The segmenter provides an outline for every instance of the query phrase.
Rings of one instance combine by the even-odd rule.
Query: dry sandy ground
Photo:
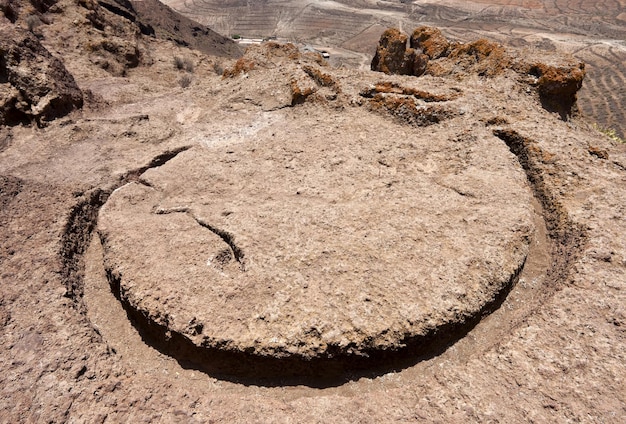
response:
[[[43,41],[58,50],[82,90],[93,93],[83,109],[44,126],[1,127],[0,137],[0,422],[577,422],[622,423],[626,415],[626,183],[626,146],[612,141],[579,118],[564,121],[541,108],[532,78],[509,70],[492,77],[480,77],[469,68],[451,76],[414,78],[332,67],[284,48],[253,49],[229,79],[215,74],[216,64],[232,67],[235,62],[206,56],[159,40],[141,39],[152,60],[117,77],[90,63],[81,52],[54,43],[53,32],[68,24],[60,16]],[[394,348],[382,344],[314,362],[270,339],[273,330],[284,335],[290,312],[301,318],[319,302],[327,313],[338,307],[344,316],[320,316],[305,325],[321,331],[338,322],[360,328],[346,317],[351,307],[371,334],[379,334],[378,323],[407,318],[402,301],[418,304],[440,303],[441,314],[458,311],[471,294],[468,283],[476,283],[486,308],[456,316],[459,326],[438,324],[430,335],[411,345],[391,331]],[[210,347],[195,339],[210,355],[191,349],[184,338],[214,331],[210,306],[218,319],[240,331],[229,336],[243,353],[225,343]],[[326,259],[324,251],[353,249],[362,221],[375,240],[356,252],[357,270],[373,272],[380,284],[359,285],[363,278],[350,280],[351,258],[340,255]],[[250,257],[263,262],[264,283],[276,272],[276,290],[241,285],[237,245]],[[125,210],[144,205],[145,198],[130,196],[135,188],[160,198],[143,220]],[[173,67],[174,54],[189,59],[195,66],[187,89],[178,83],[184,72]],[[294,332],[293,337],[310,353],[313,341],[332,341],[332,334]],[[407,269],[418,279],[438,278],[450,290],[395,279]],[[515,277],[489,295],[482,290],[502,272]],[[246,331],[257,333],[269,352],[250,352]],[[178,287],[202,277],[206,286],[197,297]],[[239,310],[218,310],[220,300],[203,303],[211,294],[237,303]],[[311,265],[310,296],[298,291],[307,280],[288,273],[295,268],[304,276]],[[335,286],[319,277],[323,265],[338,277]],[[211,235],[226,231],[234,237],[228,248]],[[248,292],[256,293],[251,303],[267,310],[247,310],[243,300]],[[142,284],[157,284],[161,298],[140,291]],[[519,275],[503,264],[526,258]],[[405,261],[432,261],[432,272]],[[216,272],[215,247],[226,252]],[[176,318],[196,308],[197,320]],[[198,227],[187,211],[215,230]],[[219,272],[235,275],[230,286]],[[363,252],[376,248],[369,264]],[[428,292],[423,300],[412,288]],[[452,303],[441,301],[455,293]]]

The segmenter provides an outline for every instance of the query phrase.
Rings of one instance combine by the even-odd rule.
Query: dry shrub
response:
[[[180,70],[184,70],[188,72],[193,73],[194,69],[194,64],[191,59],[187,58],[182,58],[178,56],[175,56],[173,60],[174,65],[176,69]]]
[[[224,74],[224,68],[221,63],[215,62],[213,64],[213,69],[216,74],[221,76],[222,75]]]
[[[183,61],[184,68],[187,72],[192,73],[194,72],[194,64],[192,60],[188,58],[185,58]]]
[[[40,18],[36,15],[30,15],[25,19],[27,26],[28,30],[32,33],[35,29],[41,25],[42,25],[42,22]]]
[[[188,74],[184,74],[186,75],[181,76],[178,81],[179,85],[183,88],[186,88],[190,86],[192,82],[192,79],[190,75]]]
[[[173,61],[174,65],[176,69],[181,70],[184,68],[184,63],[182,58],[178,56],[174,56]]]

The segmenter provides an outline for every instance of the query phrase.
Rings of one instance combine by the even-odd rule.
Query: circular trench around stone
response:
[[[192,148],[160,167],[148,170],[139,179],[116,190],[100,211],[98,230],[103,246],[105,270],[118,285],[121,300],[146,320],[202,349],[273,359],[359,357],[402,349],[407,343],[474,319],[510,285],[525,261],[533,231],[531,196],[522,171],[504,145],[490,139],[449,140],[445,137],[402,139],[391,127],[383,138],[374,123],[363,123],[361,134],[346,141],[341,128],[333,136],[321,124],[302,134],[291,132],[288,127],[273,126],[245,142]]]

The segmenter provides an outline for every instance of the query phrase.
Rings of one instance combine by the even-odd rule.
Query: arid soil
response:
[[[504,47],[485,41],[451,45],[449,55],[432,54],[421,77],[329,66],[321,57],[278,42],[252,47],[239,59],[237,48],[220,38],[213,55],[184,47],[192,33],[165,34],[175,23],[149,19],[128,3],[110,5],[62,0],[42,12],[31,3],[3,3],[2,30],[12,36],[3,38],[1,67],[0,196],[0,422],[577,422],[622,423],[626,415],[626,146],[597,131],[576,109],[585,109],[583,99],[554,108],[554,93],[565,93],[582,72],[578,60],[528,44]],[[43,106],[76,88],[80,89],[82,103],[69,100],[56,116]],[[68,84],[43,91],[51,69],[67,75]],[[196,33],[205,49],[216,35],[201,27]],[[28,16],[44,19],[29,31]]]

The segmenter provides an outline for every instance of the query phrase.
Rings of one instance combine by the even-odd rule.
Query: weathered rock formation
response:
[[[14,28],[2,28],[0,32],[0,125],[8,125],[35,120],[41,123],[65,115],[73,110],[82,106],[83,100],[82,94],[73,77],[58,58],[53,57],[32,33]]]
[[[580,63],[567,66],[552,66],[541,63],[531,66],[528,72],[538,78],[536,83],[542,104],[547,110],[558,112],[561,116],[566,117],[577,110],[577,92],[582,86],[585,75],[585,67],[583,63]]]
[[[410,75],[420,75],[426,70],[427,57],[423,54],[411,48],[407,49],[407,43],[408,37],[396,29],[392,28],[384,32],[381,38],[371,65],[371,69],[389,74]]]
[[[440,29],[431,27],[422,26],[415,29],[410,39],[410,47],[414,49],[418,49],[428,56],[429,59],[437,59],[447,54],[450,47],[450,43],[442,33]]]
[[[450,43],[438,28],[420,27],[413,32],[410,41],[410,47],[406,48],[407,36],[394,29],[386,30],[381,37],[371,68],[380,72],[419,76],[423,74],[442,76],[454,74],[460,77],[467,75],[477,75],[485,77],[492,77],[508,70],[514,71],[531,86],[535,87],[543,107],[552,112],[558,112],[562,119],[566,119],[578,110],[576,104],[578,90],[582,87],[585,71],[584,63],[564,56],[542,57],[547,63],[543,63],[536,59],[536,53],[526,52],[508,52],[502,45],[485,39],[481,39],[468,43]]]

